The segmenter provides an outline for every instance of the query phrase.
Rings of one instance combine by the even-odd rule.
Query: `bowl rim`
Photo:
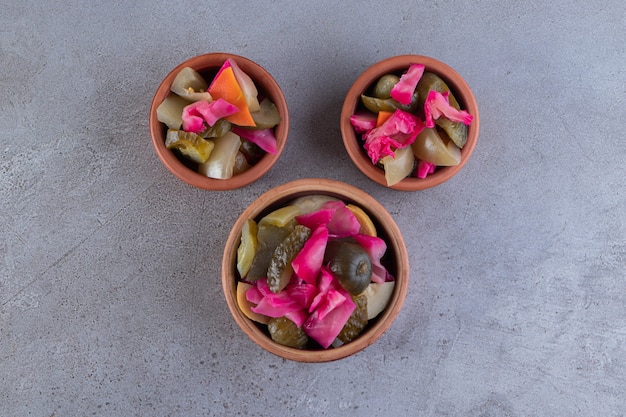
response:
[[[219,191],[231,190],[246,186],[258,180],[268,172],[277,162],[285,148],[288,136],[290,122],[287,103],[283,92],[279,85],[269,72],[262,66],[248,58],[235,54],[224,52],[211,52],[192,57],[182,62],[175,67],[163,78],[156,91],[151,102],[149,117],[149,127],[153,146],[160,160],[171,173],[184,182],[192,186],[206,190]],[[196,172],[189,168],[170,150],[164,146],[164,127],[157,117],[156,110],[161,103],[170,93],[170,87],[175,77],[182,68],[189,66],[200,72],[215,68],[217,70],[228,57],[234,59],[237,63],[254,81],[258,89],[262,91],[269,96],[277,107],[281,116],[281,121],[275,128],[275,134],[277,141],[277,150],[275,154],[266,153],[259,162],[243,173],[228,179],[218,179],[210,178]],[[262,74],[263,80],[259,80],[255,74]]]
[[[309,178],[291,181],[267,191],[261,195],[243,211],[234,224],[226,241],[222,263],[222,288],[231,314],[241,329],[260,347],[282,358],[300,362],[327,362],[341,359],[361,351],[375,342],[391,325],[399,313],[406,297],[409,283],[410,271],[408,254],[402,233],[389,212],[373,197],[355,186],[336,180],[317,178]],[[257,217],[272,206],[281,204],[300,196],[324,194],[340,198],[345,201],[355,203],[365,210],[385,230],[388,250],[394,250],[396,266],[394,292],[389,304],[372,325],[363,335],[351,342],[336,348],[331,348],[324,350],[304,350],[284,346],[274,342],[250,319],[245,316],[238,306],[236,296],[237,280],[233,273],[236,262],[236,253],[241,237],[241,231],[246,220]]]
[[[340,119],[340,129],[345,148],[350,157],[359,170],[373,181],[387,188],[403,191],[415,191],[428,189],[441,184],[456,175],[468,161],[476,146],[480,129],[480,117],[477,102],[473,92],[462,76],[455,70],[443,62],[431,57],[413,54],[405,54],[386,58],[375,63],[366,69],[354,82],[346,94],[342,107]],[[389,187],[386,182],[383,170],[372,164],[370,159],[366,156],[350,122],[350,118],[358,108],[358,97],[370,87],[374,81],[386,73],[405,70],[410,63],[419,63],[425,65],[427,71],[433,72],[440,76],[445,81],[466,110],[473,116],[472,124],[468,128],[468,140],[462,151],[461,161],[457,166],[439,167],[436,172],[423,179],[415,177],[408,177]]]

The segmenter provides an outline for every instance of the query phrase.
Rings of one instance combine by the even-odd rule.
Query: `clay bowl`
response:
[[[260,347],[282,358],[302,362],[326,362],[341,359],[359,352],[375,342],[389,328],[401,309],[407,292],[409,280],[409,265],[408,256],[402,234],[391,216],[380,203],[363,191],[348,184],[333,180],[323,179],[303,179],[287,183],[266,192],[256,199],[237,219],[227,239],[222,262],[222,285],[228,307],[234,319],[246,335]],[[287,204],[297,197],[320,194],[334,197],[361,207],[370,217],[376,227],[378,236],[384,239],[387,244],[387,251],[382,263],[395,278],[396,282],[391,298],[385,309],[375,318],[370,321],[367,328],[354,340],[339,347],[304,349],[291,348],[274,342],[270,337],[265,326],[250,320],[240,309],[237,300],[236,290],[238,279],[238,273],[236,268],[237,252],[241,239],[243,225],[247,219],[259,219],[270,212]]]
[[[459,102],[462,108],[475,117],[468,129],[468,136],[466,144],[461,151],[461,160],[458,165],[447,167],[438,167],[436,171],[423,179],[415,177],[408,177],[388,188],[406,191],[417,191],[437,186],[447,181],[459,172],[468,161],[476,145],[479,133],[480,121],[477,103],[471,89],[462,77],[453,69],[447,65],[433,58],[417,55],[402,55],[385,59],[374,64],[359,76],[349,90],[345,98],[341,113],[340,124],[344,145],[350,157],[359,170],[372,180],[386,187],[387,183],[382,169],[372,164],[364,150],[360,134],[356,134],[349,118],[362,107],[360,96],[368,91],[382,75],[390,73],[401,75],[411,63],[423,64],[426,71],[433,72],[443,79]]]
[[[158,156],[168,170],[181,180],[192,186],[208,190],[228,190],[243,187],[261,178],[276,163],[284,149],[287,139],[289,127],[289,116],[286,101],[282,91],[277,83],[266,70],[254,62],[246,58],[228,53],[209,53],[191,58],[181,63],[166,76],[159,86],[152,101],[149,118],[151,136],[154,147]],[[171,84],[180,70],[185,67],[191,67],[200,73],[209,84],[221,66],[229,58],[234,59],[240,68],[252,78],[260,94],[268,96],[277,107],[282,120],[275,128],[275,134],[277,142],[277,152],[274,154],[266,153],[260,161],[246,171],[229,179],[217,179],[209,178],[196,172],[191,165],[171,150],[165,147],[166,126],[157,119],[156,109],[170,93]]]

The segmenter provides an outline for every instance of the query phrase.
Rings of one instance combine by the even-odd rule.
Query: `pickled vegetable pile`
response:
[[[227,58],[209,85],[198,72],[189,67],[183,68],[176,76],[170,89],[172,93],[157,107],[157,119],[167,126],[165,145],[169,149],[173,149],[187,161],[189,166],[208,177],[219,179],[227,179],[248,169],[259,161],[265,153],[276,153],[277,148],[274,127],[282,120],[276,106],[270,99],[261,97],[252,79],[240,69],[235,60]]]
[[[384,169],[387,185],[394,185],[408,176],[423,178],[435,171],[438,166],[457,166],[461,160],[461,150],[467,142],[467,127],[471,124],[473,116],[463,109],[444,80],[434,73],[426,71],[423,64],[411,64],[407,70],[399,76],[395,74],[386,74],[380,77],[367,93],[361,95],[361,106],[350,120],[356,133],[361,135],[364,148],[372,162]]]
[[[359,207],[328,196],[316,195],[300,198],[264,216],[258,222],[248,218],[242,231],[241,241],[237,251],[237,301],[240,309],[247,317],[267,327],[270,337],[279,344],[296,348],[322,348],[337,347],[358,337],[372,319],[382,312],[390,300],[395,284],[395,279],[382,263],[387,247],[385,241],[377,235],[376,228],[370,217]]]

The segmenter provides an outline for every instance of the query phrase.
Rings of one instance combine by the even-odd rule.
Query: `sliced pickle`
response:
[[[182,123],[182,114],[184,107],[191,103],[190,102],[175,94],[171,94],[157,107],[157,118],[160,122],[165,124],[168,128],[177,130],[181,129]]]
[[[353,297],[356,307],[337,337],[341,342],[346,343],[350,342],[360,335],[367,325],[368,323],[367,298],[364,295],[361,295]]]
[[[266,278],[268,267],[275,249],[287,236],[290,233],[291,229],[287,227],[281,227],[270,224],[260,224],[259,222],[257,236],[257,248],[256,253],[246,277],[246,281],[257,281],[255,280]]]
[[[293,268],[290,264],[302,248],[311,235],[311,229],[301,225],[296,225],[291,233],[276,247],[269,264],[267,272],[267,284],[272,292],[277,293],[286,287],[290,280],[293,273]]]
[[[410,145],[405,147],[394,150],[394,156],[384,156],[381,161],[383,165],[385,174],[386,181],[388,186],[394,185],[401,181],[414,171],[415,159]]]
[[[459,165],[461,158],[461,151],[447,136],[444,131],[440,132],[435,128],[425,128],[417,137],[415,141],[411,144],[411,148],[416,158],[432,163],[438,166],[450,166]]]
[[[241,144],[240,136],[228,131],[224,136],[213,139],[215,146],[207,161],[199,165],[198,172],[210,178],[223,179],[227,179],[233,176],[235,162],[237,153]]]
[[[176,94],[190,101],[196,101],[203,100],[212,101],[211,95],[207,92],[208,86],[206,80],[195,70],[189,67],[185,67],[179,71],[172,83],[170,90]]]
[[[214,138],[221,137],[231,130],[232,125],[228,120],[224,119],[219,119],[214,125],[209,127],[203,132],[199,134],[205,138]]]
[[[259,225],[264,225],[269,224],[281,227],[286,227],[293,221],[295,217],[302,213],[299,207],[295,205],[287,205],[273,211],[266,215],[259,221]]]
[[[365,95],[361,95],[361,101],[366,108],[370,111],[377,114],[380,111],[384,111],[393,112],[398,109],[413,113],[418,109],[419,96],[416,90],[413,96],[412,100],[408,105],[404,105],[399,103],[393,99],[389,98],[387,99],[382,99]]]
[[[198,163],[203,163],[207,161],[213,152],[215,146],[213,141],[204,139],[193,132],[187,132],[180,130],[168,129],[166,136],[165,145],[168,149],[176,149],[184,156]]]
[[[282,345],[295,348],[303,348],[308,342],[308,337],[302,328],[298,328],[294,322],[285,317],[281,317],[277,318],[271,318],[268,323],[268,329],[271,339]]]
[[[280,115],[276,106],[272,101],[265,97],[260,103],[260,109],[255,112],[251,112],[251,115],[255,123],[255,129],[263,129],[272,128],[280,123],[281,119]]]
[[[240,277],[245,278],[245,277],[250,269],[252,262],[256,253],[258,241],[257,240],[258,228],[256,222],[252,219],[247,219],[242,229],[242,234],[237,252],[237,267]]]

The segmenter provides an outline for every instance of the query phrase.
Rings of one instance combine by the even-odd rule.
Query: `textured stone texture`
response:
[[[626,68],[626,10],[621,2],[554,1],[534,4],[487,1],[288,2],[284,1],[243,2],[88,2],[85,1],[3,2],[0,18],[0,405],[0,416],[280,415],[481,416],[625,416],[626,404],[626,142],[624,138]],[[396,217],[411,255],[411,283],[405,306],[391,329],[374,345],[351,358],[318,366],[286,362],[264,351],[245,338],[228,313],[220,288],[220,259],[229,228],[243,209],[266,189],[303,176],[345,180],[371,193]],[[151,146],[147,121],[151,97],[161,79],[179,62],[196,54],[224,50],[252,58],[267,69],[283,88],[293,120],[287,149],[277,165],[260,182],[234,192],[206,192],[183,185],[160,164]],[[430,55],[452,65],[474,89],[481,112],[481,134],[474,156],[458,177],[435,189],[417,193],[392,192],[369,181],[351,163],[341,143],[338,118],[345,91],[365,68],[381,58],[406,53]]]

